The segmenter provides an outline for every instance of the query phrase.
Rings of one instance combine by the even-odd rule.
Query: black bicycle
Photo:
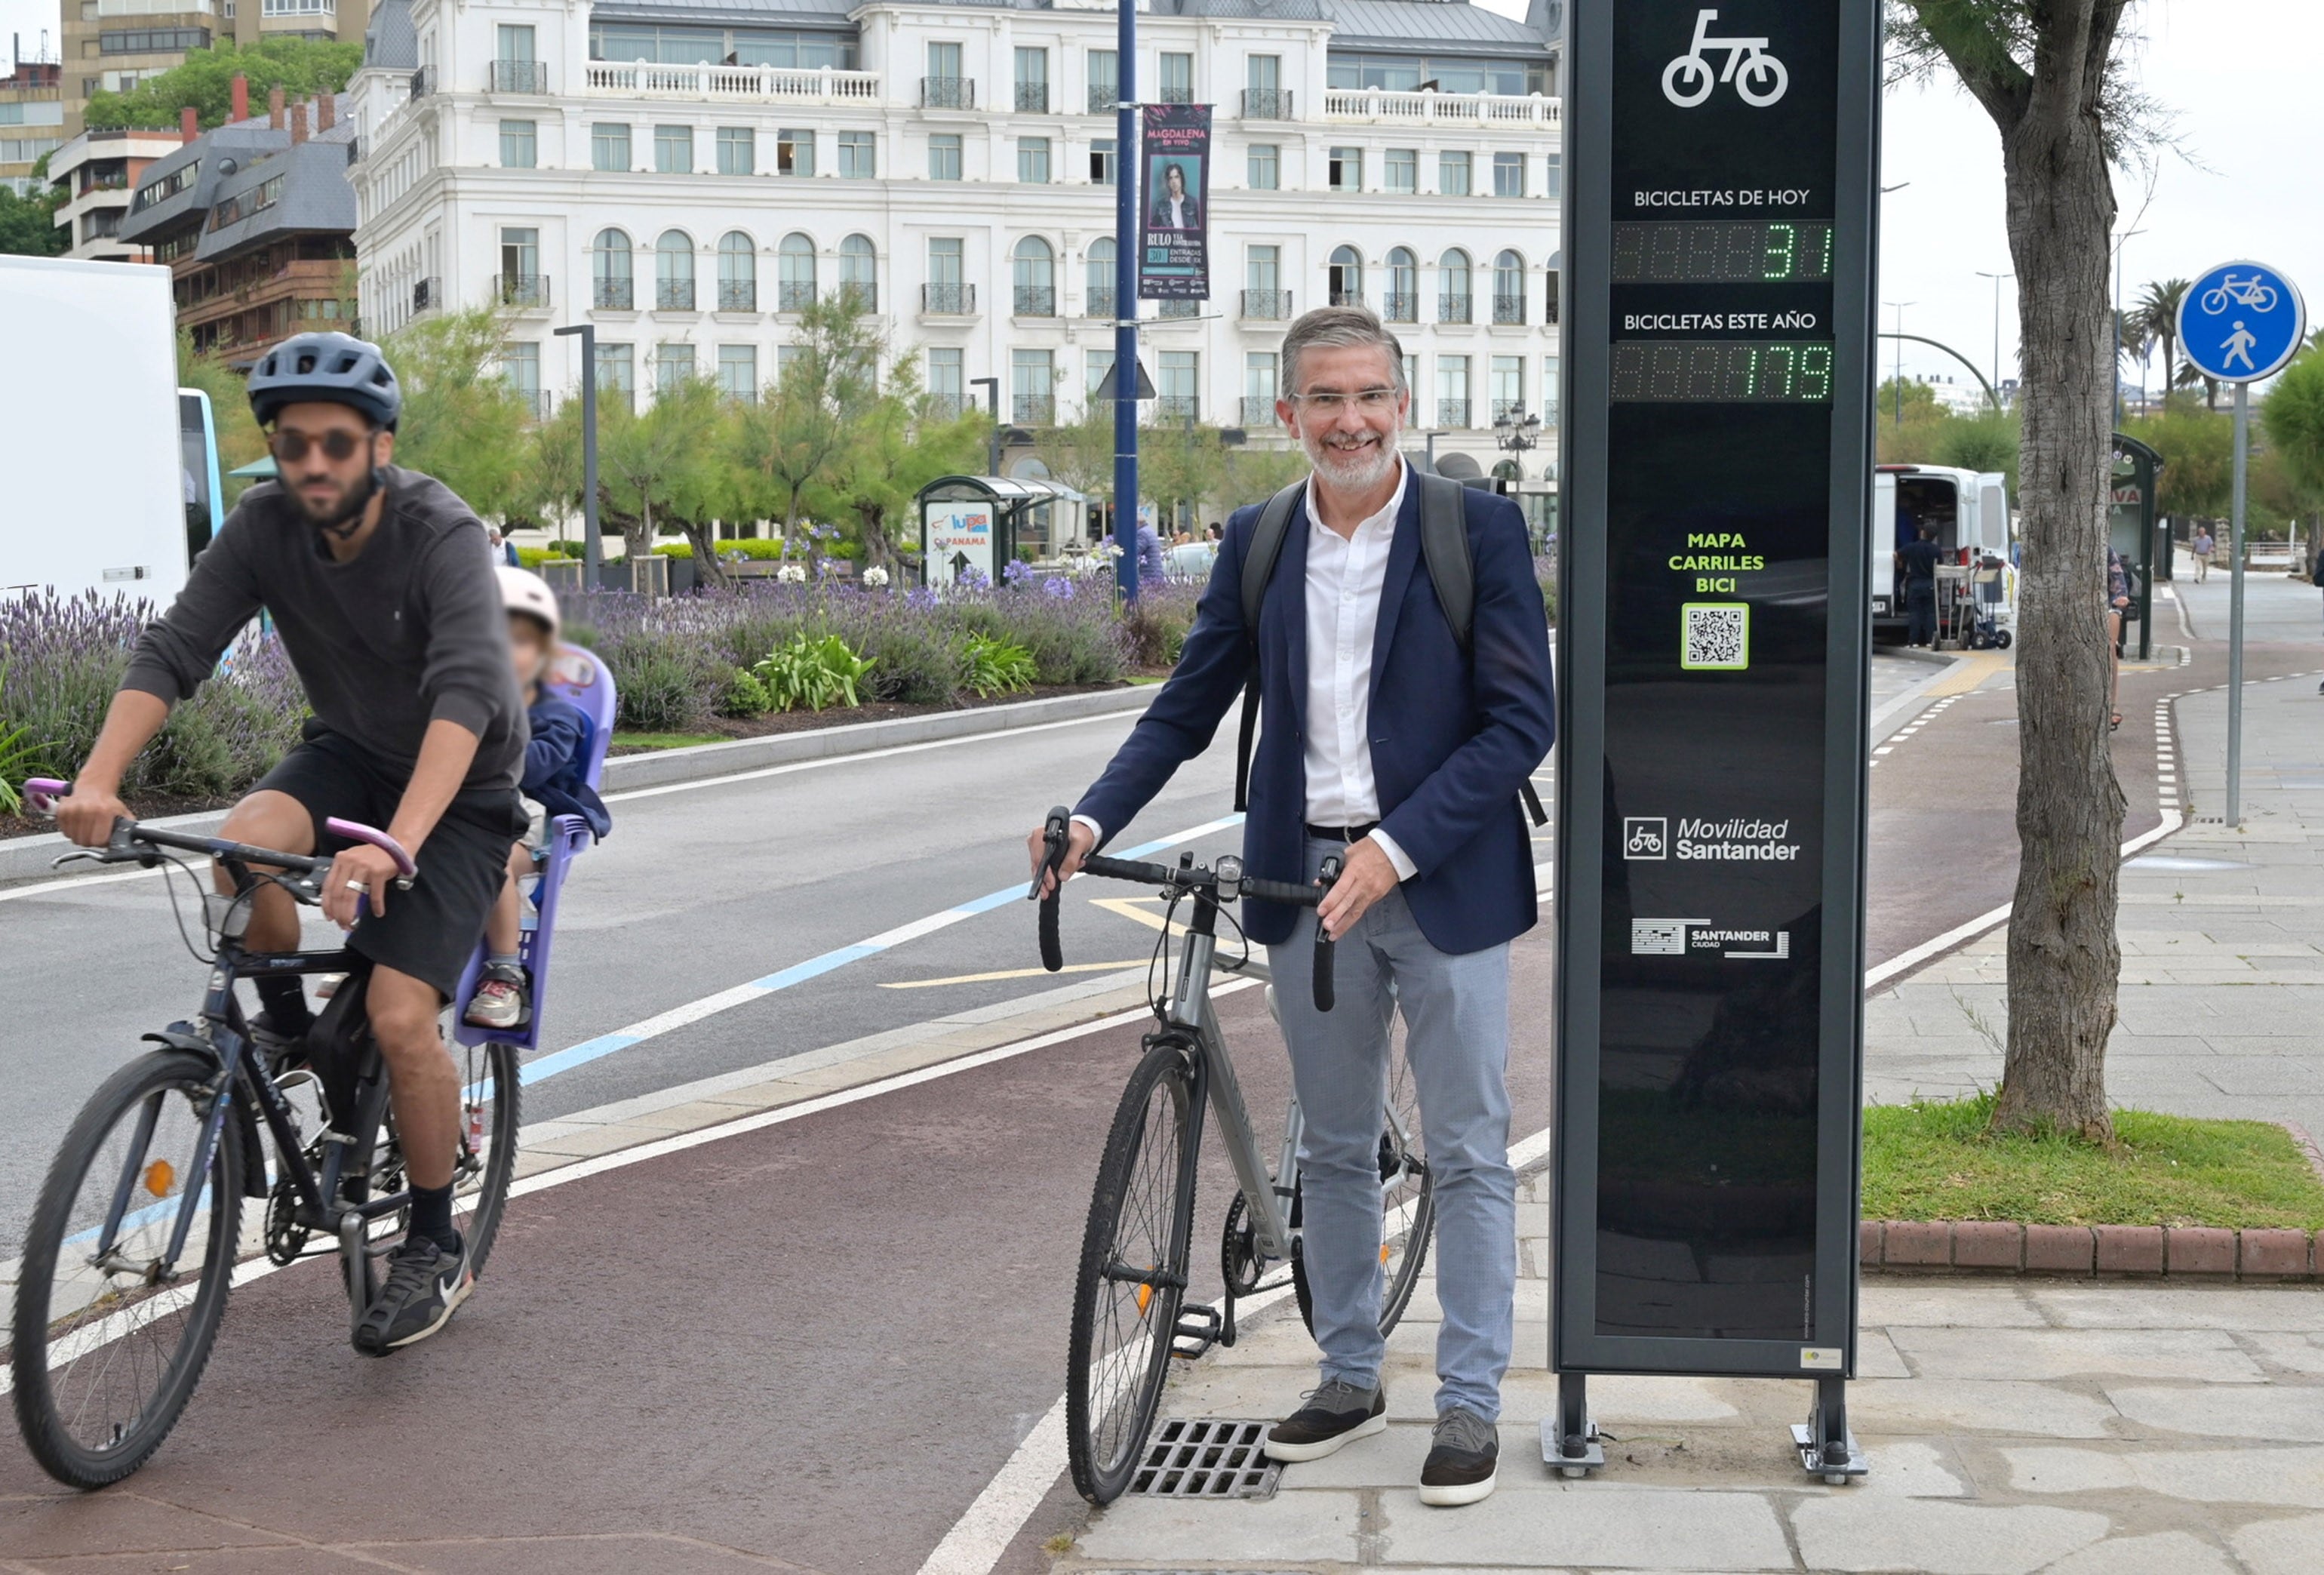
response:
[[[81,850],[59,860],[174,866],[194,882],[209,950],[197,947],[180,911],[180,936],[210,970],[198,1014],[143,1038],[161,1047],[123,1066],[87,1101],[49,1171],[31,1220],[16,1288],[8,1356],[16,1419],[31,1453],[55,1479],[81,1489],[107,1486],[134,1473],[164,1441],[198,1384],[238,1270],[262,1254],[275,1265],[336,1252],[349,1296],[351,1333],[384,1283],[382,1263],[403,1231],[410,1200],[382,1059],[364,1011],[369,964],[352,950],[255,952],[243,947],[254,896],[270,884],[314,906],[329,861],[120,820],[104,848]],[[464,1118],[454,1181],[474,1270],[481,1271],[501,1219],[518,1147],[518,1052],[498,1042],[461,1048]],[[240,980],[312,975],[346,976],[308,1033],[292,1041],[254,1033],[235,987]],[[416,866],[392,838],[369,827],[331,820],[334,834],[389,851],[407,888]],[[230,875],[235,894],[220,894],[179,853],[210,857]],[[41,780],[27,785],[34,801],[63,796],[66,784]],[[245,1224],[244,1200],[263,1202],[263,1218]]]
[[[1091,855],[1081,872],[1159,888],[1174,913],[1182,901],[1193,903],[1181,959],[1116,1111],[1093,1190],[1075,1282],[1066,1389],[1068,1460],[1075,1487],[1093,1504],[1106,1505],[1157,1466],[1147,1450],[1171,1358],[1197,1358],[1213,1346],[1235,1343],[1237,1301],[1279,1286],[1268,1274],[1287,1262],[1301,1316],[1313,1331],[1313,1306],[1302,1254],[1300,1151],[1305,1119],[1295,1097],[1273,1168],[1254,1126],[1211,996],[1213,968],[1268,978],[1258,959],[1219,957],[1216,930],[1224,907],[1245,896],[1302,906],[1318,905],[1339,874],[1339,860],[1326,859],[1319,885],[1303,885],[1249,877],[1232,855],[1203,867],[1188,854],[1175,867]],[[1422,1144],[1416,1098],[1391,1060],[1379,1157],[1381,1209],[1382,1334],[1391,1330],[1409,1303],[1425,1263],[1434,1219],[1434,1188]],[[1204,1106],[1213,1110],[1238,1185],[1222,1231],[1222,1304],[1186,1306]],[[1318,1009],[1333,1008],[1334,943],[1317,930],[1310,985]],[[1057,808],[1047,819],[1044,870],[1031,894],[1062,865],[1069,833],[1068,812]],[[1038,933],[1045,967],[1061,968],[1057,892],[1042,898]]]

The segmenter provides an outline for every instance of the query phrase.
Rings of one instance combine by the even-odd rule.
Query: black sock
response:
[[[289,1036],[303,1035],[312,1024],[312,1017],[300,978],[294,977],[270,977],[258,979],[255,986],[274,1032]]]
[[[447,1184],[440,1188],[412,1187],[411,1191],[410,1234],[412,1237],[430,1239],[445,1253],[457,1253],[462,1239],[452,1225],[453,1186]]]

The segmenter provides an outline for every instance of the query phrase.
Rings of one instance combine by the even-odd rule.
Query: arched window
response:
[[[816,264],[814,243],[803,234],[795,232],[784,236],[778,247],[779,282],[778,310],[798,311],[814,303],[816,298]]]
[[[1514,250],[1504,250],[1496,258],[1494,265],[1494,322],[1523,324],[1526,320],[1525,289],[1525,263],[1521,255]]]
[[[1038,236],[1027,236],[1017,244],[1012,255],[1015,316],[1050,318],[1056,316],[1055,254],[1049,243]]]
[[[1386,259],[1388,276],[1388,291],[1383,301],[1382,317],[1388,321],[1413,322],[1417,321],[1417,258],[1408,247],[1397,246],[1389,252]]]
[[[1327,283],[1330,303],[1333,305],[1363,305],[1362,264],[1360,255],[1352,246],[1342,246],[1332,252],[1327,270]]]
[[[608,228],[598,233],[594,244],[594,305],[599,309],[629,310],[633,308],[632,275],[633,263],[632,238],[620,228]]]
[[[656,244],[657,290],[655,301],[659,310],[692,310],[696,305],[695,292],[696,278],[694,246],[689,236],[678,229],[664,232]]]
[[[1449,323],[1467,323],[1473,320],[1471,307],[1471,264],[1468,253],[1459,248],[1452,248],[1443,253],[1440,260],[1440,303],[1439,320]]]
[[[1093,241],[1086,251],[1085,315],[1092,318],[1111,319],[1116,316],[1118,253],[1113,238],[1102,237]]]
[[[876,249],[871,238],[862,234],[853,234],[844,238],[839,246],[838,284],[842,291],[853,291],[858,310],[866,312],[877,310],[877,270]]]
[[[756,311],[756,273],[755,248],[751,237],[741,231],[730,231],[718,243],[718,308],[724,311]]]

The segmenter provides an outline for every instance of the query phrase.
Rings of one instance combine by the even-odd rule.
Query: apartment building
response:
[[[978,378],[1000,378],[1004,418],[1029,428],[1074,416],[1111,368],[1115,312],[1116,22],[1111,0],[599,0],[588,8],[528,0],[382,0],[352,97],[361,157],[354,168],[363,320],[382,333],[441,304],[500,301],[516,314],[510,375],[538,397],[574,386],[577,339],[552,338],[555,326],[595,322],[600,388],[627,398],[698,370],[747,398],[777,375],[800,304],[852,285],[938,395],[965,400]],[[1273,431],[1279,338],[1290,318],[1324,301],[1363,301],[1396,325],[1407,347],[1416,429],[1432,430],[1445,469],[1471,476],[1506,459],[1494,430],[1554,413],[1562,142],[1556,81],[1562,5],[1540,0],[1522,23],[1457,0],[1153,0],[1139,16],[1139,97],[1213,105],[1210,300],[1141,305],[1141,354],[1159,397],[1148,415]]]
[[[0,183],[20,196],[28,196],[42,184],[33,169],[40,159],[61,145],[63,112],[59,67],[52,61],[19,61],[14,62],[9,75],[0,78]]]
[[[153,161],[175,151],[187,140],[183,131],[119,129],[80,132],[50,154],[50,183],[64,194],[66,202],[56,212],[56,224],[69,235],[66,255],[76,258],[137,262],[150,261],[144,248],[122,239],[119,230],[130,209],[133,188]]]
[[[127,91],[147,79],[182,62],[190,51],[209,49],[220,39],[245,46],[264,38],[288,35],[324,41],[361,38],[368,23],[371,0],[62,0],[64,100],[67,135],[79,133],[88,100],[98,91]]]

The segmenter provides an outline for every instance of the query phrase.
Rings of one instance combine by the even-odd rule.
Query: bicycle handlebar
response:
[[[1169,866],[1118,858],[1093,853],[1081,863],[1080,873],[1163,887],[1173,894],[1204,893],[1222,903],[1244,896],[1296,906],[1317,907],[1340,875],[1338,857],[1325,859],[1318,883],[1310,885],[1275,881],[1195,865]],[[1058,916],[1063,881],[1044,891],[1043,886],[1061,870],[1070,840],[1070,811],[1060,806],[1049,811],[1044,832],[1045,857],[1028,896],[1039,902],[1038,931],[1043,966],[1049,972],[1059,972],[1064,965]],[[1329,1013],[1335,1004],[1334,965],[1335,944],[1318,923],[1315,934],[1312,988],[1317,1010]]]
[[[139,845],[201,854],[232,863],[266,866],[309,876],[327,870],[332,861],[328,856],[302,856],[220,838],[186,835],[124,818],[116,820],[106,845],[65,856],[106,863],[150,861],[151,851],[140,851]],[[394,885],[408,891],[416,874],[416,864],[392,836],[366,825],[333,818],[325,822],[327,830],[350,841],[367,843],[390,854],[400,872]],[[26,806],[36,813],[52,812],[56,800],[70,796],[70,784],[55,779],[35,778],[25,782]]]

